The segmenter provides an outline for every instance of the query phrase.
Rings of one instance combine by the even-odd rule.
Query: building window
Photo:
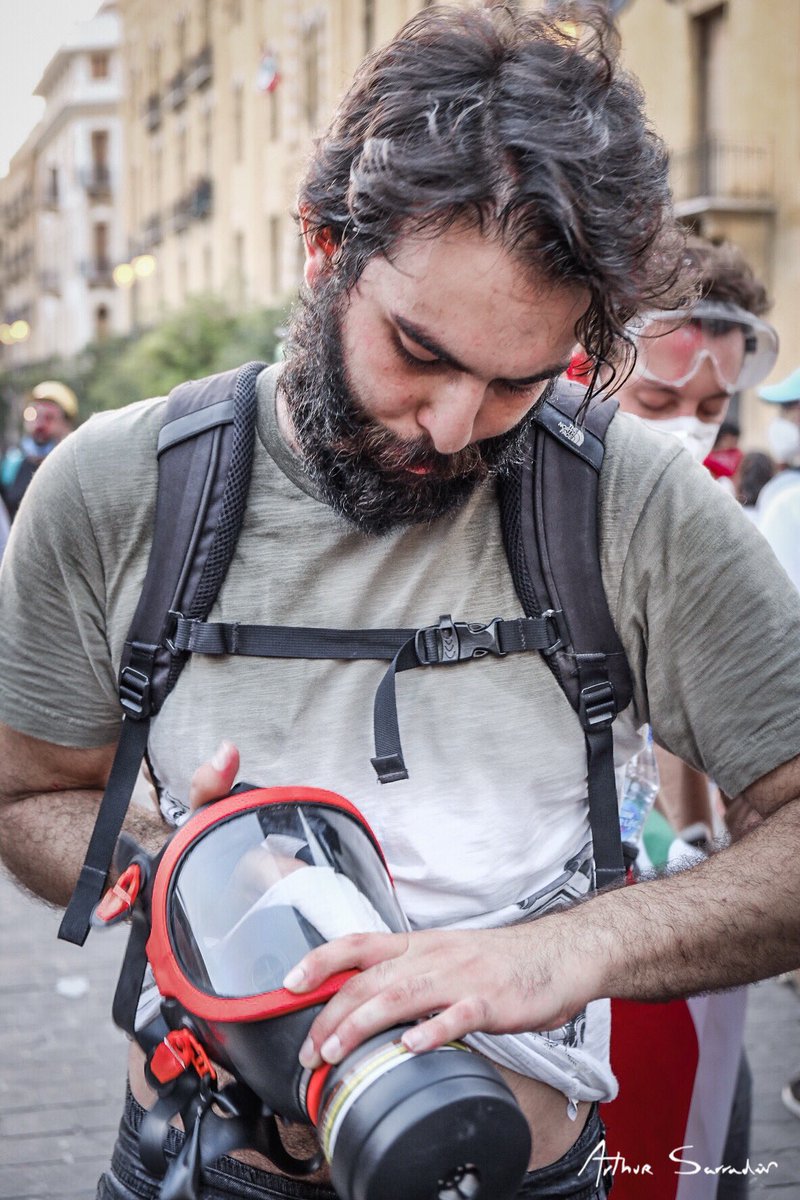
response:
[[[274,215],[269,217],[269,264],[270,288],[273,298],[277,299],[281,293],[282,276],[281,233],[281,217]]]
[[[305,29],[303,37],[302,57],[304,108],[306,120],[313,130],[319,123],[322,22],[320,18],[315,18]]]
[[[186,20],[184,16],[180,16],[176,23],[176,37],[175,41],[176,49],[176,59],[178,68],[183,67],[186,55]]]
[[[90,66],[91,78],[96,79],[105,79],[109,77],[110,73],[110,55],[106,52],[95,52],[90,55]]]
[[[188,174],[187,145],[187,132],[185,128],[181,128],[178,134],[177,141],[177,162],[178,186],[182,195],[185,191],[187,186]]]
[[[109,132],[105,130],[92,130],[91,135],[91,150],[93,173],[97,176],[101,176],[108,172],[109,152]]]
[[[212,168],[213,136],[213,121],[212,112],[209,108],[203,115],[202,143],[205,175],[211,177],[213,173]]]
[[[109,263],[109,240],[108,235],[109,231],[107,222],[96,222],[93,227],[93,249],[95,262],[98,266]]]
[[[233,253],[235,276],[234,285],[237,304],[241,306],[245,303],[246,295],[245,264],[245,241],[244,234],[238,230],[234,235],[234,255]]]
[[[161,48],[159,43],[153,43],[150,49],[149,62],[150,88],[152,92],[158,92],[161,86]]]
[[[367,53],[372,49],[375,43],[375,0],[363,0],[363,24],[364,52]]]
[[[99,341],[105,340],[110,335],[110,312],[108,306],[104,304],[98,306],[95,310],[95,338]]]
[[[727,28],[727,5],[722,4],[692,18],[691,29],[695,66],[695,85],[696,138],[699,152],[696,186],[700,194],[711,194],[715,189],[720,147],[718,143],[725,130],[726,97],[728,68],[726,50]]]
[[[697,128],[701,137],[718,133],[724,109],[724,43],[727,31],[727,6],[722,4],[693,18],[691,26],[696,68],[695,84],[696,94]]]
[[[233,90],[233,141],[234,159],[237,163],[244,159],[244,117],[243,88],[241,83],[236,83]]]
[[[269,131],[269,139],[273,142],[280,140],[280,120],[279,97],[279,89],[275,88],[267,94],[268,109]]]
[[[60,187],[59,166],[53,166],[48,168],[47,188],[46,193],[46,203],[49,208],[58,208],[60,197]]]

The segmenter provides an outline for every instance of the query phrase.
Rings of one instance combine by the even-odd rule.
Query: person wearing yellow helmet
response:
[[[18,445],[11,448],[5,455],[0,466],[0,495],[12,520],[37,468],[48,454],[73,430],[78,414],[78,403],[76,395],[70,387],[56,380],[49,380],[36,385],[32,390],[23,411],[23,431]]]

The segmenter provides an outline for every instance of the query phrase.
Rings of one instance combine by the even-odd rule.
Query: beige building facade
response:
[[[167,8],[158,0],[121,0],[128,88],[124,117],[128,154],[127,179],[129,251],[133,266],[143,257],[156,268],[145,278],[134,276],[128,287],[131,325],[150,324],[163,309],[176,307],[190,295],[204,292],[224,295],[234,306],[281,305],[296,292],[302,269],[302,249],[297,226],[292,217],[298,178],[315,132],[325,123],[365,52],[388,37],[422,5],[411,0],[213,0],[181,0]]]
[[[120,196],[124,170],[119,108],[123,85],[119,46],[119,25],[114,3],[108,0],[93,20],[79,24],[48,64],[35,92],[45,100],[44,116],[12,159],[0,186],[0,367],[14,369],[56,356],[71,357],[89,342],[125,328],[120,299],[112,277],[113,265],[124,249]]]
[[[670,147],[673,190],[677,214],[700,234],[727,236],[741,247],[770,291],[774,304],[770,316],[781,337],[781,354],[770,381],[780,380],[800,364],[800,103],[800,2],[793,0],[631,0],[619,16],[625,62],[639,78],[645,90],[650,118]],[[742,398],[739,416],[747,444],[763,444],[763,429],[774,413],[750,393]]]

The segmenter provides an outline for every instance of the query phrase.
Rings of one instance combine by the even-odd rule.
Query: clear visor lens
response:
[[[276,804],[248,810],[214,826],[190,846],[176,870],[168,896],[168,924],[174,951],[184,975],[195,986],[213,996],[244,998],[280,989],[285,974],[309,949],[350,932],[401,931],[408,928],[384,864],[366,830],[350,814],[308,802],[302,805]]]
[[[732,305],[701,303],[694,308],[690,316],[682,312],[656,312],[647,314],[633,332],[637,350],[637,371],[646,378],[675,387],[683,386],[707,364],[712,370],[720,387],[730,394],[754,386],[768,375],[777,361],[778,341],[776,331],[768,324]]]

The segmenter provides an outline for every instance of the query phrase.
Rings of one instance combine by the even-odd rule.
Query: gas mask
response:
[[[417,1056],[399,1041],[406,1026],[390,1029],[361,1045],[338,1065],[305,1070],[297,1058],[315,1015],[353,972],[334,976],[313,992],[299,996],[282,988],[282,979],[309,949],[349,932],[408,930],[377,840],[357,809],[341,797],[321,789],[292,787],[259,789],[244,785],[230,796],[200,809],[177,831],[154,860],[126,837],[119,840],[118,863],[124,872],[96,910],[93,924],[106,926],[129,915],[133,925],[114,1004],[114,1020],[146,1050],[148,1076],[160,1098],[141,1125],[140,1152],[147,1170],[163,1179],[159,1200],[197,1200],[202,1168],[233,1148],[259,1149],[283,1172],[302,1177],[328,1161],[334,1189],[346,1200],[503,1200],[516,1192],[530,1159],[530,1129],[512,1094],[493,1066],[458,1042]],[[294,1159],[281,1143],[275,1116],[316,1127],[322,1153],[309,1160]],[[168,1163],[164,1150],[168,1121],[180,1113],[187,1135],[178,1157]],[[235,1082],[220,1088],[214,1063],[229,1071]],[[160,995],[144,1004],[150,973]]]

